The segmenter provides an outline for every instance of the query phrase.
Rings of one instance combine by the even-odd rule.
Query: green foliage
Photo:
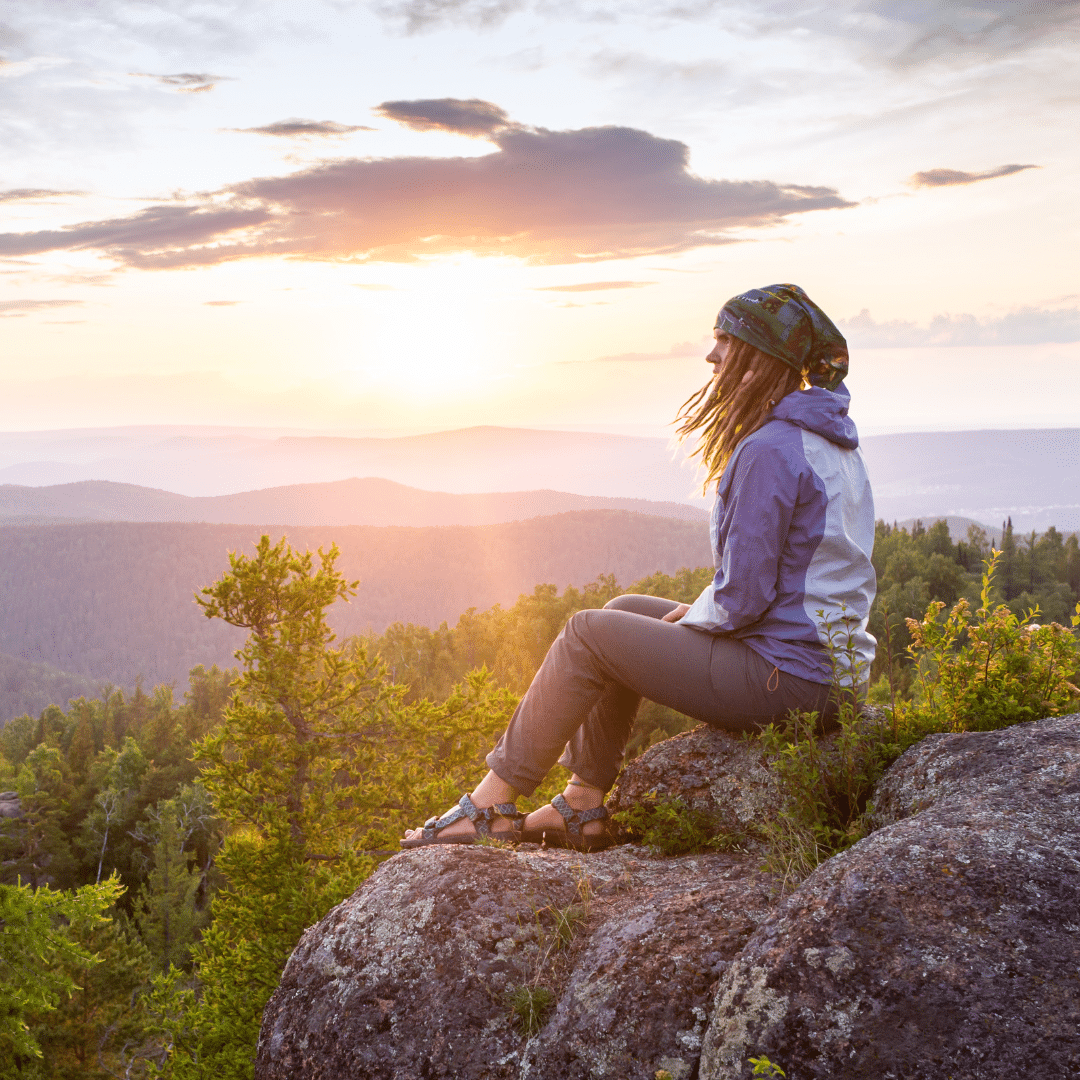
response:
[[[943,620],[941,601],[929,603],[922,620],[908,620],[909,648],[918,675],[914,700],[905,701],[892,694],[893,704],[880,722],[864,718],[849,694],[837,685],[840,700],[839,731],[823,741],[815,714],[791,714],[783,724],[770,726],[759,735],[784,788],[785,806],[778,817],[764,826],[771,850],[766,864],[789,884],[797,884],[820,863],[866,835],[868,800],[881,774],[905,750],[930,733],[990,730],[1061,713],[1076,701],[1078,690],[1072,682],[1080,665],[1080,644],[1069,630],[1056,624],[1044,626],[1017,618],[1005,604],[992,604],[998,552],[987,558],[980,593],[981,605],[972,617],[967,599],[961,598]],[[842,627],[829,633],[834,660],[849,644]],[[1077,603],[1073,626],[1080,626],[1080,607]]]
[[[901,712],[909,728],[943,731],[990,730],[1059,713],[1080,693],[1071,681],[1078,667],[1077,641],[1069,630],[1059,624],[1039,625],[1033,621],[1040,614],[1037,607],[1018,617],[1007,605],[993,603],[993,585],[1001,554],[995,551],[987,561],[980,596],[981,604],[972,617],[968,601],[962,598],[943,619],[943,602],[931,602],[922,620],[907,620],[912,642],[908,650],[916,661],[918,673],[914,702]]]
[[[134,1059],[134,1052],[146,1053],[144,1028],[146,1019],[141,993],[148,988],[151,970],[149,953],[123,915],[113,910],[112,918],[95,925],[73,925],[68,929],[72,939],[96,959],[92,966],[80,971],[77,965],[62,961],[62,967],[77,985],[51,1014],[31,1018],[31,1031],[43,1050],[41,1071],[52,1080],[106,1080],[113,1076],[144,1075]]]
[[[717,836],[710,826],[707,816],[687,805],[682,799],[663,796],[654,791],[646,794],[643,800],[629,809],[615,813],[611,816],[631,841],[647,845],[658,854],[672,856],[707,850],[736,850],[746,839],[742,836]]]
[[[100,884],[84,887],[74,892],[58,892],[45,887],[33,888],[27,885],[0,885],[0,1033],[0,1078],[18,1076],[21,1069],[41,1057],[41,1048],[30,1029],[27,1017],[55,1010],[63,998],[77,988],[73,972],[80,971],[96,962],[95,954],[79,937],[106,921],[105,913],[123,890],[118,880],[112,878]]]
[[[748,1058],[749,1063],[753,1066],[753,1077],[782,1078],[786,1077],[786,1074],[780,1066],[773,1062],[766,1056],[763,1055],[758,1057],[752,1057]]]
[[[554,1003],[554,994],[548,987],[540,986],[519,986],[508,993],[507,1002],[515,1020],[527,1038],[531,1038],[540,1031]]]
[[[172,966],[188,970],[190,952],[207,920],[208,912],[197,905],[204,879],[188,848],[192,837],[206,826],[210,811],[205,792],[201,787],[189,787],[178,799],[164,800],[146,813],[145,833],[152,844],[150,857],[151,867],[146,880],[137,893],[134,904],[134,920],[156,971],[164,973]]]
[[[473,782],[484,753],[507,720],[514,698],[491,687],[484,672],[474,673],[441,704],[405,702],[404,688],[388,682],[384,664],[358,642],[336,647],[325,614],[334,601],[348,599],[356,587],[335,569],[336,547],[315,557],[263,537],[253,557],[230,555],[230,571],[202,593],[204,612],[251,631],[238,655],[243,669],[221,723],[195,747],[202,780],[225,827],[225,840],[215,865],[223,883],[212,904],[213,921],[192,952],[198,986],[187,986],[174,968],[158,980],[153,1001],[170,1047],[164,1074],[175,1077],[250,1077],[261,1013],[301,932],[356,889],[405,827],[453,802]]]

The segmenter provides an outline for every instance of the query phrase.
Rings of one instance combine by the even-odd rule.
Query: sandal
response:
[[[473,844],[482,839],[505,840],[516,845],[521,839],[524,814],[518,811],[513,803],[505,803],[486,808],[477,808],[468,794],[464,794],[456,807],[440,818],[432,817],[424,823],[422,835],[399,841],[401,848],[406,849],[438,844]],[[444,828],[466,817],[473,823],[474,833],[456,834],[444,837],[439,835]],[[492,832],[491,825],[495,817],[507,818],[511,824],[509,832]]]
[[[565,821],[565,828],[546,827],[521,830],[522,842],[545,843],[550,847],[569,848],[584,852],[600,851],[617,844],[617,838],[607,826],[597,834],[583,834],[582,825],[595,820],[606,821],[611,817],[605,805],[585,810],[574,810],[561,794],[557,794],[551,801],[550,805],[555,808]]]

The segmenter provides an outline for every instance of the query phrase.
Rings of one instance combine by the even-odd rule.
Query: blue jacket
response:
[[[854,423],[848,416],[849,393],[843,383],[833,392],[817,387],[789,394],[777,404],[766,424],[739,443],[719,481],[710,527],[716,572],[713,581],[696,600],[680,624],[738,638],[780,670],[821,684],[832,681],[833,665],[827,645],[831,634],[843,684],[850,685],[853,665],[857,684],[865,683],[877,643],[866,627],[877,586],[871,559],[875,521],[872,494]]]

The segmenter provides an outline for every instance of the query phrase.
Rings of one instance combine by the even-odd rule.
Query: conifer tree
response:
[[[190,951],[205,920],[197,905],[203,877],[186,848],[194,829],[185,817],[178,800],[165,800],[147,812],[152,843],[150,872],[135,897],[134,919],[156,971],[167,972],[170,966],[186,970]]]
[[[75,985],[62,996],[56,1009],[47,1015],[35,1015],[31,1020],[31,1032],[42,1048],[42,1072],[51,1080],[102,1080],[125,1075],[135,1053],[144,1055],[157,1049],[145,1036],[145,1008],[139,996],[149,985],[152,964],[146,948],[122,914],[113,909],[110,918],[96,924],[78,923],[67,929],[71,940],[95,960],[90,967],[72,958],[59,958],[59,968]]]
[[[105,913],[123,890],[117,878],[68,893],[22,885],[0,885],[0,1080],[21,1076],[43,1055],[26,1019],[30,1016],[55,1010],[63,998],[77,987],[73,973],[97,962],[94,953],[77,939],[81,933],[105,922]]]
[[[370,850],[384,848],[401,828],[457,799],[464,783],[472,784],[492,736],[506,724],[514,698],[490,688],[481,674],[441,705],[403,703],[404,688],[387,682],[383,664],[358,643],[336,648],[326,609],[353,594],[356,587],[336,570],[337,548],[302,555],[263,536],[253,558],[230,554],[230,570],[199,598],[205,613],[251,631],[238,656],[243,668],[221,723],[196,746],[202,778],[226,831],[216,868],[224,882],[212,905],[213,921],[192,953],[197,983],[190,987],[176,967],[157,980],[153,1004],[170,1044],[163,1074],[180,1080],[246,1080],[251,1077],[261,1013],[300,934],[364,881],[377,862]]]

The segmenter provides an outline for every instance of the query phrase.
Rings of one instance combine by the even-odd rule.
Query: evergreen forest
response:
[[[202,614],[239,642],[235,667],[194,666],[181,693],[172,684],[128,693],[112,687],[9,720],[0,734],[0,1077],[250,1079],[261,1012],[298,937],[394,853],[402,830],[450,807],[482,775],[482,760],[568,616],[625,592],[644,592],[689,603],[711,579],[710,567],[658,572],[622,587],[613,574],[564,590],[542,583],[510,605],[469,610],[435,629],[398,621],[382,632],[336,637],[326,613],[358,592],[334,544],[304,553],[264,536],[252,555],[234,555],[197,597]],[[907,529],[878,522],[874,559],[879,589],[870,624],[880,646],[869,677],[872,702],[917,697],[927,675],[913,659],[913,638],[932,603],[987,608],[984,573],[991,549],[986,533],[975,525],[956,543],[944,522]],[[1055,530],[1018,536],[1005,522],[990,599],[1026,623],[1069,625],[1080,601],[1080,545]],[[627,751],[632,755],[693,723],[669,710],[644,702]],[[564,776],[554,775],[521,809],[538,805],[562,787]]]

